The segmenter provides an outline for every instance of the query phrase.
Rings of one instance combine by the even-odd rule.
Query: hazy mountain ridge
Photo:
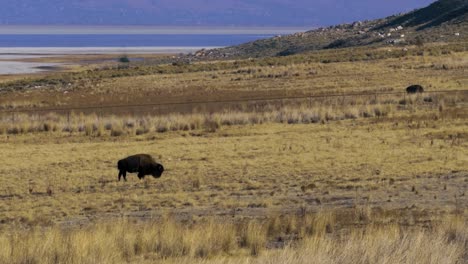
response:
[[[418,44],[430,42],[468,41],[468,0],[440,0],[428,6],[408,13],[369,21],[359,21],[349,24],[342,24],[295,34],[256,41],[237,46],[207,51],[199,51],[194,57],[211,57],[215,58],[282,56],[315,50],[370,45],[397,45]]]
[[[350,1],[340,0],[333,0],[329,1],[317,0],[310,1],[304,0],[293,1],[281,0],[229,0],[219,1],[197,0],[179,0],[175,1],[163,0],[100,0],[63,1],[53,0],[19,0],[3,2],[0,11],[0,24],[17,24],[34,25],[39,24],[58,25],[155,25],[172,26],[176,25],[189,26],[193,25],[212,26],[307,26],[330,25],[346,21],[353,21],[358,19],[382,17],[393,13],[411,10],[425,4],[432,2],[432,0],[397,0],[390,2],[379,2],[367,0]]]
[[[467,20],[468,16],[468,0],[440,0],[425,8],[420,9],[405,15],[403,15],[391,20],[387,23],[381,26],[381,28],[390,27],[398,25],[409,27],[416,27],[416,30],[421,30],[432,27],[439,26],[446,22],[459,23]]]

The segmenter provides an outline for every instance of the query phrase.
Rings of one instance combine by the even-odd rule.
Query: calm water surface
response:
[[[102,35],[90,34],[89,35],[83,34],[70,35],[64,34],[52,34],[24,35],[10,34],[8,35],[0,35],[0,47],[215,47],[236,45],[260,39],[272,37],[273,35],[256,35],[245,34],[223,35],[213,35],[205,34],[201,35],[185,34],[180,35],[174,34],[160,34],[156,35],[142,34],[134,34],[118,35],[106,34]]]

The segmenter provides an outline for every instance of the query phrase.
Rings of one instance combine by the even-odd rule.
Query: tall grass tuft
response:
[[[466,220],[459,216],[446,217],[428,229],[416,227],[408,228],[394,224],[375,224],[348,226],[338,232],[332,229],[338,226],[334,214],[329,212],[321,212],[313,215],[295,216],[276,216],[267,221],[256,219],[245,219],[238,223],[223,220],[207,219],[195,222],[181,223],[171,217],[140,223],[124,219],[97,223],[85,227],[67,228],[52,226],[46,229],[41,228],[4,230],[0,235],[0,263],[72,263],[140,263],[144,259],[152,263],[279,263],[308,263],[312,260],[317,263],[465,263],[467,254],[468,232]],[[269,250],[271,243],[278,241],[278,237],[289,238],[280,250]]]

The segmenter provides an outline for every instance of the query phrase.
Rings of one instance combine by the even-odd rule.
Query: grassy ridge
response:
[[[57,89],[78,89],[84,85],[88,86],[94,84],[102,82],[102,80],[125,77],[167,74],[181,74],[201,72],[214,72],[228,70],[239,69],[247,67],[259,67],[284,66],[308,63],[329,63],[371,61],[395,58],[401,58],[426,55],[437,56],[466,51],[466,43],[444,43],[446,44],[428,45],[425,47],[410,47],[405,51],[401,49],[396,49],[391,52],[385,49],[367,48],[358,47],[333,50],[315,51],[294,56],[282,57],[270,57],[247,60],[209,62],[203,62],[191,64],[186,61],[176,62],[169,64],[165,61],[159,63],[156,59],[154,62],[134,63],[130,66],[126,65],[108,66],[101,68],[83,70],[78,72],[55,74],[41,78],[36,77],[27,79],[11,81],[6,80],[0,83],[0,91],[16,91],[27,90],[37,87]]]
[[[417,83],[423,85],[427,91],[464,90],[468,82],[465,72],[466,68],[466,52],[452,52],[413,56],[400,49],[384,50],[377,49],[360,51],[354,54],[351,48],[338,51],[317,52],[312,54],[269,59],[187,64],[178,66],[164,65],[169,69],[184,69],[183,73],[170,72],[162,73],[153,73],[149,71],[143,75],[133,72],[133,68],[117,70],[124,75],[107,76],[113,69],[99,70],[88,73],[77,73],[77,79],[57,82],[60,84],[48,85],[44,83],[34,86],[26,80],[20,91],[3,92],[0,98],[0,110],[44,109],[51,108],[75,108],[79,109],[84,106],[93,106],[98,108],[84,111],[87,114],[96,113],[121,115],[138,114],[142,115],[149,114],[189,113],[196,112],[222,112],[226,110],[239,110],[239,104],[191,104],[195,102],[236,100],[243,101],[260,98],[304,97],[319,95],[364,93],[375,94],[394,92],[404,92],[408,85]],[[137,107],[146,104],[180,104],[154,109],[147,107]],[[366,60],[339,62],[339,60],[348,56],[362,56]],[[98,109],[107,105],[123,105],[123,107],[108,109]],[[60,79],[60,75],[53,75],[45,79],[53,78]],[[135,109],[124,105],[136,105]],[[398,58],[386,58],[394,55]]]

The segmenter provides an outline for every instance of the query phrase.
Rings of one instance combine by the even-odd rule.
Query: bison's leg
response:
[[[139,172],[138,175],[138,177],[140,180],[144,178],[146,176],[141,172]]]
[[[124,179],[126,181],[127,181],[126,178],[126,171],[124,170],[120,170],[119,173],[118,177],[118,181],[120,181],[121,177],[122,175]]]

